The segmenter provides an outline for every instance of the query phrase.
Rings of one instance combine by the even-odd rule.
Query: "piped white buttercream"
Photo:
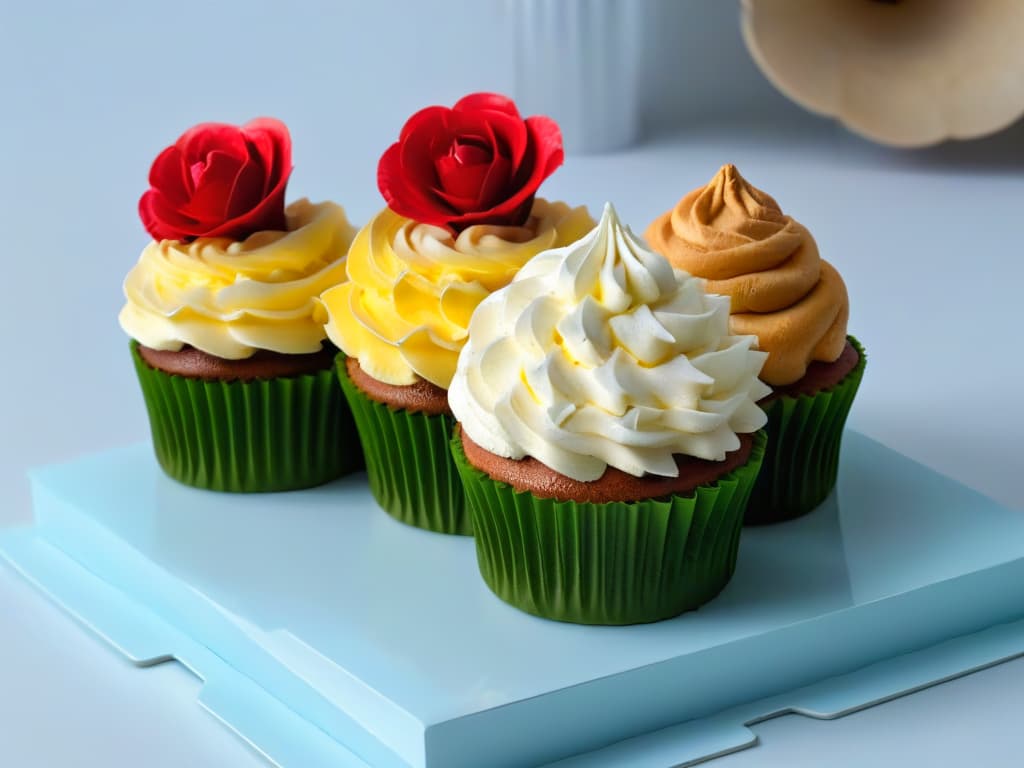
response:
[[[663,257],[650,251],[622,224],[609,203],[598,226],[581,239],[565,247],[543,251],[524,266],[511,284],[489,296],[476,308],[448,395],[452,411],[471,440],[496,455],[517,459],[530,455],[558,472],[578,481],[598,480],[609,465],[634,475],[677,476],[676,453],[717,461],[740,445],[737,433],[756,432],[767,419],[755,402],[771,391],[757,377],[767,355],[756,350],[756,337],[729,335],[729,298],[705,293],[702,281],[672,267]]]

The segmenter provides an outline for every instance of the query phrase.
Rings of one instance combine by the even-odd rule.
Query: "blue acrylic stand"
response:
[[[0,536],[0,554],[87,625],[140,665],[176,658],[205,681],[200,702],[283,768],[518,768],[522,766],[670,768],[748,746],[757,741],[746,725],[786,711],[833,717],[1024,653],[1024,517],[854,432],[846,433],[838,489],[816,512],[797,521],[743,531],[737,574],[721,596],[700,610],[669,621],[633,627],[585,627],[546,621],[522,613],[493,597],[478,576],[472,539],[438,535],[403,526],[376,508],[360,475],[304,492],[246,496],[210,493],[181,486],[162,475],[144,444],[33,472],[36,526]]]

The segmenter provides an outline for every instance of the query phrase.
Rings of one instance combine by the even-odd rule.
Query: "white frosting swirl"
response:
[[[717,461],[741,445],[736,434],[757,431],[767,420],[756,402],[771,390],[756,378],[768,355],[756,350],[757,337],[729,335],[729,298],[705,293],[702,281],[672,267],[663,257],[646,249],[618,219],[609,203],[597,228],[570,246],[544,251],[525,265],[510,285],[486,298],[475,311],[449,392],[449,405],[470,439],[495,455],[516,459],[531,456],[558,472],[578,481],[597,480],[609,465],[633,475],[677,476],[676,453]]]

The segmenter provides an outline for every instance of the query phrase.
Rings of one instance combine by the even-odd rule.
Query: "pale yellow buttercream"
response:
[[[455,236],[442,228],[412,221],[384,208],[358,233],[349,252],[347,269],[349,280],[321,295],[326,333],[331,340],[374,378],[391,385],[409,385],[421,378],[447,390],[455,371],[458,355],[466,340],[470,318],[477,305],[490,293],[508,284],[525,262],[542,251],[572,243],[595,225],[585,207],[571,208],[562,202],[550,202],[537,198],[528,219],[522,226],[474,225]]]
[[[325,336],[322,324],[313,318],[319,294],[345,280],[345,255],[356,231],[340,206],[329,202],[314,204],[303,198],[286,207],[288,231],[260,231],[241,241],[218,238],[201,238],[188,243],[170,240],[149,243],[123,284],[127,301],[119,316],[120,325],[132,338],[155,350],[180,350],[185,344],[224,359],[243,359],[262,349],[291,355],[319,351]]]
[[[846,288],[838,272],[820,257],[814,238],[806,228],[784,213],[773,198],[748,183],[732,165],[725,165],[708,185],[689,192],[676,206],[656,219],[645,232],[650,247],[666,256],[677,267],[706,280],[708,292],[730,296],[733,333],[758,335],[760,348],[770,354],[760,376],[768,385],[781,386],[800,380],[811,361],[836,361],[845,346],[849,308]]]

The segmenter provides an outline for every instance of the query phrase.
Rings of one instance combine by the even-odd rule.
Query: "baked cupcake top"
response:
[[[845,284],[835,268],[820,257],[814,238],[805,227],[784,213],[772,197],[748,183],[733,165],[724,165],[707,186],[692,190],[673,208],[657,218],[645,232],[648,243],[675,266],[707,280],[707,290],[731,297],[732,329],[735,333],[757,335],[760,347],[769,354],[760,378],[774,386],[783,386],[801,379],[812,361],[834,362],[845,348],[849,306]]]
[[[494,455],[515,459],[530,456],[563,475],[578,481],[596,481],[611,466],[635,476],[651,475],[677,477],[677,454],[719,462],[741,445],[737,434],[757,431],[767,419],[755,402],[771,391],[757,377],[767,355],[757,350],[755,336],[729,334],[729,298],[705,293],[702,281],[674,268],[661,256],[650,251],[621,223],[609,203],[597,227],[569,246],[548,250],[531,260],[509,285],[483,300],[474,314],[449,393],[449,404],[467,437]]]
[[[118,320],[127,334],[152,350],[178,351],[187,346],[223,359],[245,359],[260,350],[289,354],[304,354],[319,351],[326,336],[321,323],[314,319],[318,294],[345,280],[345,256],[355,232],[341,207],[329,201],[315,204],[303,199],[284,207],[284,195],[291,164],[291,141],[286,127],[279,121],[261,118],[241,127],[210,123],[191,128],[157,158],[150,172],[150,188],[140,200],[140,214],[153,239],[123,282],[126,301]]]
[[[543,117],[521,118],[514,104],[502,95],[480,93],[465,97],[453,107],[428,107],[409,118],[397,142],[382,155],[378,170],[378,185],[388,205],[359,232],[348,255],[348,282],[322,294],[326,335],[347,355],[356,359],[366,374],[388,385],[410,385],[423,380],[443,389],[449,387],[474,309],[492,291],[506,285],[530,258],[546,249],[574,241],[594,224],[586,210],[534,197],[539,184],[562,162],[561,134],[555,122]]]

